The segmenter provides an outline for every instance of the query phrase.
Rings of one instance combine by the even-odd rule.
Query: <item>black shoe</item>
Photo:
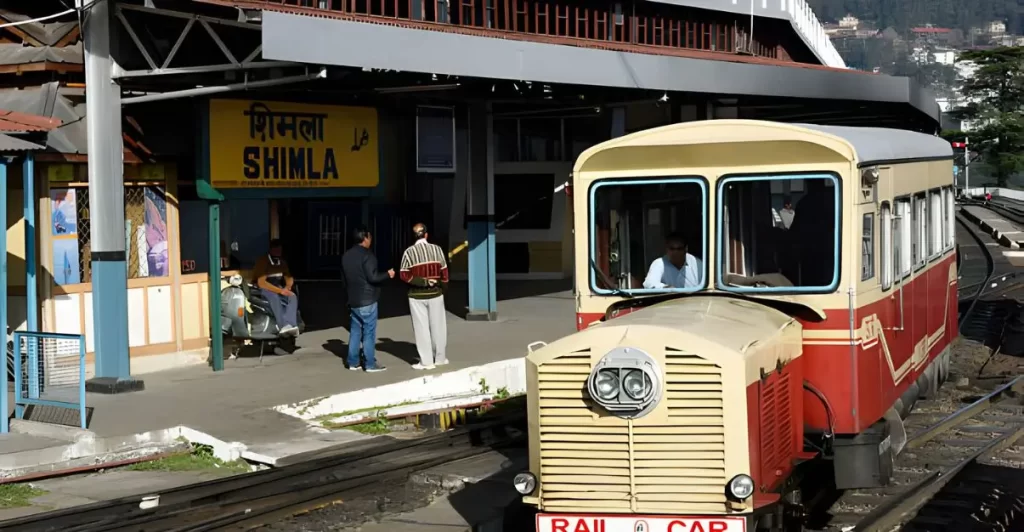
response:
[[[370,368],[366,368],[365,371],[369,373],[381,372],[386,371],[386,367],[381,365],[377,365],[377,366]]]

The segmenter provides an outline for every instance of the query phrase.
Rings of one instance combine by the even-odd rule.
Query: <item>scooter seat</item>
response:
[[[253,334],[250,339],[257,341],[275,341],[281,339],[281,337],[275,334]]]

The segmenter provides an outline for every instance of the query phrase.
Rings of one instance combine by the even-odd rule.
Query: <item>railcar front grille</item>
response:
[[[725,430],[721,368],[696,355],[669,348],[665,354],[665,394],[662,404],[668,408],[669,423],[652,425],[637,421],[631,429],[628,422],[606,413],[590,400],[586,390],[586,381],[592,369],[590,350],[572,352],[538,368],[540,451],[542,502],[545,509],[555,511],[587,511],[671,513],[682,512],[725,513]]]

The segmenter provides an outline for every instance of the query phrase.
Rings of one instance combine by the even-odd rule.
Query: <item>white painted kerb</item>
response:
[[[429,403],[429,409],[453,407],[481,400],[503,388],[511,395],[526,393],[525,358],[514,358],[446,373],[432,374],[402,382],[303,401],[274,407],[277,412],[308,421],[337,413],[377,409],[407,403]],[[426,405],[406,405],[386,410],[396,413],[422,411]],[[485,381],[488,391],[482,391],[481,380]]]

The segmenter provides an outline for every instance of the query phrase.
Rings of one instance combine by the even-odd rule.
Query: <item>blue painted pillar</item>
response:
[[[490,103],[475,103],[470,105],[466,122],[469,152],[467,190],[468,274],[468,306],[467,321],[495,321],[497,317],[496,295],[495,230],[494,205],[493,122]]]
[[[87,382],[86,391],[111,394],[144,389],[143,381],[131,378],[129,352],[125,213],[124,206],[123,158],[121,99],[120,88],[112,79],[111,36],[112,2],[91,2],[89,16],[82,21],[86,86],[89,202],[94,330],[86,332],[93,335],[95,355],[95,377]]]
[[[7,287],[7,277],[8,267],[6,230],[7,212],[7,159],[0,155],[0,220],[4,222],[3,230],[0,230],[0,323],[7,325]],[[3,358],[3,364],[0,368],[0,433],[9,433],[8,374],[8,368],[5,354]],[[4,351],[6,352],[7,335],[3,339]]]
[[[37,228],[38,220],[36,214],[37,199],[35,189],[34,154],[27,154],[23,163],[23,183],[24,193],[23,216],[25,223],[26,294],[26,319],[28,331],[39,332],[38,315],[39,306],[36,276],[38,271],[37,252],[38,233]]]

